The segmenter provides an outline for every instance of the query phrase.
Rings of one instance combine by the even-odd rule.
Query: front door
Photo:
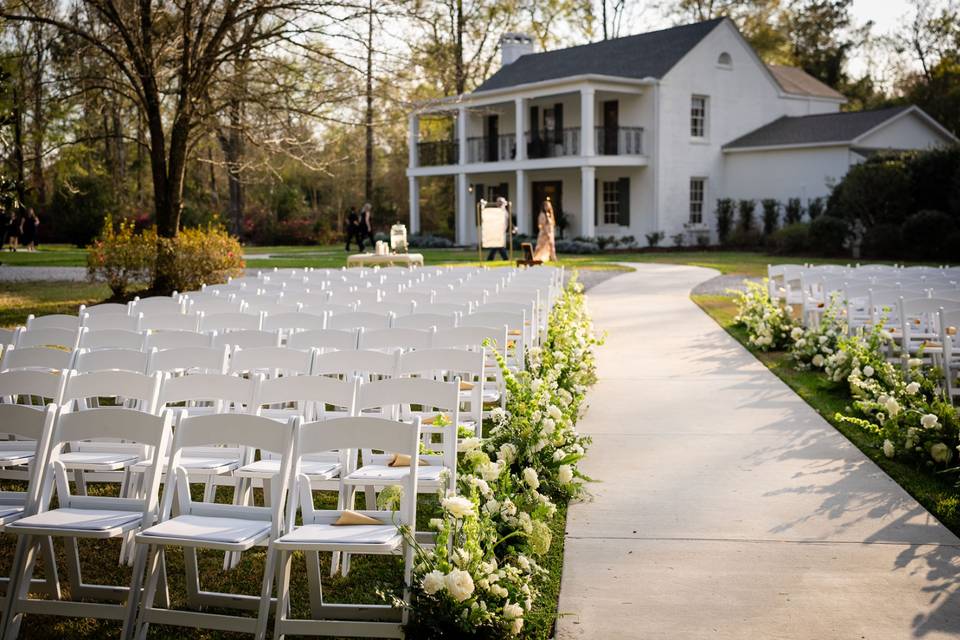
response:
[[[612,100],[603,102],[603,142],[602,153],[606,155],[616,155],[618,152],[618,101]]]
[[[491,115],[487,117],[486,128],[486,143],[485,156],[484,160],[488,162],[498,161],[498,115]]]
[[[538,232],[538,217],[543,203],[548,196],[551,201],[556,221],[560,219],[562,210],[562,181],[535,181],[531,183],[533,223],[531,227],[533,236],[536,236]]]

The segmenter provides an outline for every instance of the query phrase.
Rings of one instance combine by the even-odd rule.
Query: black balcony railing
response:
[[[527,157],[532,159],[580,155],[580,127],[566,128],[560,130],[543,130],[527,132]]]
[[[436,166],[453,165],[459,163],[459,146],[456,141],[444,140],[436,141],[425,141],[417,143],[418,159],[418,166]]]
[[[471,163],[504,161],[514,159],[516,155],[516,139],[514,134],[503,134],[496,136],[470,137],[467,141],[467,161]]]
[[[643,155],[643,127],[595,127],[596,153],[600,155]]]

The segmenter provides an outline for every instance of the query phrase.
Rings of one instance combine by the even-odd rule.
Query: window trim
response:
[[[733,66],[733,61],[732,57],[730,53],[726,51],[722,51],[717,59],[717,67],[721,69],[732,70]],[[727,62],[724,61],[724,56],[726,56]]]
[[[705,207],[707,200],[708,182],[708,178],[704,176],[690,176],[688,183],[688,211],[687,224],[693,226],[704,225],[704,217]],[[694,212],[693,211],[695,202],[694,197],[694,183],[699,181],[700,185],[699,216],[699,221],[693,221]]]
[[[700,94],[691,94],[689,118],[689,131],[691,139],[697,141],[707,140],[709,135],[709,96]],[[697,99],[702,100],[701,131],[700,136],[694,133],[695,106],[694,103]]]

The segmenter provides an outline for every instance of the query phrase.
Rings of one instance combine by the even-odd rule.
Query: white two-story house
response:
[[[822,198],[850,166],[880,149],[920,149],[957,142],[947,130],[914,106],[858,113],[840,113],[845,97],[799,69],[765,65],[729,19],[719,19],[549,52],[534,53],[530,37],[511,33],[501,39],[502,67],[473,92],[421,105],[409,117],[410,228],[420,232],[420,179],[437,176],[454,178],[456,198],[456,242],[467,245],[476,241],[475,203],[503,196],[512,202],[519,232],[534,235],[540,205],[548,195],[567,221],[566,237],[633,236],[643,245],[644,234],[662,231],[668,239],[679,232],[691,237],[711,231],[716,199]],[[437,119],[448,119],[447,127],[425,126]]]

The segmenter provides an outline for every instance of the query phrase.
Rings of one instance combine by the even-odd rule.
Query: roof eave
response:
[[[847,140],[839,140],[837,141],[829,141],[805,143],[784,143],[765,145],[735,146],[724,146],[720,149],[725,153],[735,153],[765,151],[770,151],[835,147],[850,147],[853,141]]]
[[[954,143],[960,142],[957,137],[931,116],[914,104],[909,107],[876,125],[868,130],[860,134],[851,141],[852,144],[856,144],[865,138],[902,118],[910,114],[916,114],[927,124],[950,140]]]

